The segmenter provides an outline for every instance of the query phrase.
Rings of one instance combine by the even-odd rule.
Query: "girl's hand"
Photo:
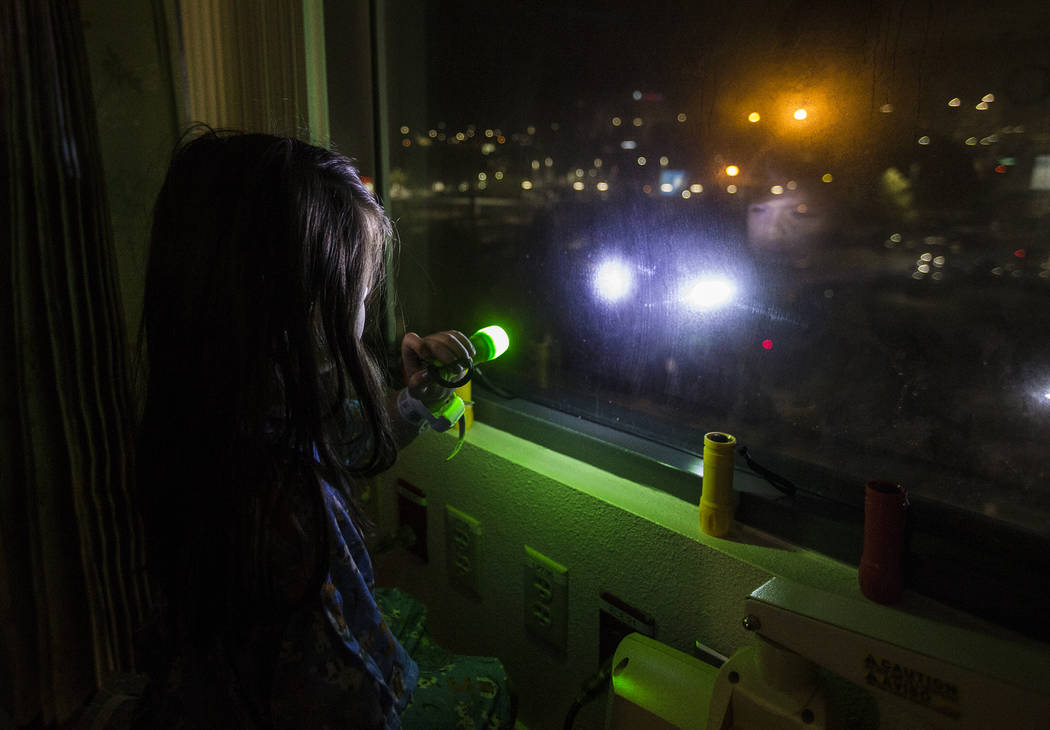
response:
[[[424,337],[412,332],[406,334],[401,343],[401,348],[403,371],[409,394],[430,408],[440,404],[447,399],[451,390],[433,381],[427,369],[429,364],[447,364],[459,361],[472,360],[477,355],[474,346],[464,334],[458,331],[445,331]]]

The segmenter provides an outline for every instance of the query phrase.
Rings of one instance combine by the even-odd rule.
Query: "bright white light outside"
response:
[[[629,295],[633,287],[633,275],[630,267],[623,261],[619,259],[608,259],[598,266],[594,279],[594,284],[596,292],[601,299],[611,302],[619,301]]]
[[[694,282],[689,288],[683,300],[695,309],[706,310],[717,308],[722,306],[729,302],[734,296],[736,289],[732,282],[721,278],[705,278]]]

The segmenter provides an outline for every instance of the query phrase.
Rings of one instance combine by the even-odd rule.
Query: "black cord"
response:
[[[484,387],[500,398],[507,400],[517,399],[519,397],[514,393],[494,384],[486,378],[484,374],[479,368],[475,367],[474,374]]]
[[[596,698],[605,690],[610,680],[612,672],[612,658],[610,657],[594,675],[584,683],[569,709],[566,715],[563,730],[572,730],[576,716],[582,707]]]
[[[576,716],[583,705],[577,698],[573,703],[568,712],[563,726],[563,730],[572,730]]]
[[[772,486],[787,496],[794,496],[798,490],[797,486],[787,479],[762,466],[752,459],[749,453],[747,446],[741,445],[738,449],[739,453],[743,456],[749,468],[762,477]]]

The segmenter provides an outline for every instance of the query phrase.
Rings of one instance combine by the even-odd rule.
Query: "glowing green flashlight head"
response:
[[[480,329],[469,338],[478,353],[474,359],[475,365],[495,359],[505,352],[509,346],[509,338],[504,329],[497,325],[492,325]]]

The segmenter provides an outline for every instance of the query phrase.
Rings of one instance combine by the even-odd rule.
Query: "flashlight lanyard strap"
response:
[[[471,359],[467,358],[447,365],[436,365],[432,363],[428,365],[428,371],[433,381],[444,387],[452,389],[458,388],[469,382],[474,372],[474,366]],[[461,368],[464,372],[457,378],[451,379],[445,378],[445,373],[455,368]]]
[[[419,426],[421,430],[426,427],[438,432],[447,431],[463,418],[465,410],[465,404],[461,398],[454,396],[431,409],[410,394],[406,387],[398,393],[397,400],[398,413],[408,423]]]

